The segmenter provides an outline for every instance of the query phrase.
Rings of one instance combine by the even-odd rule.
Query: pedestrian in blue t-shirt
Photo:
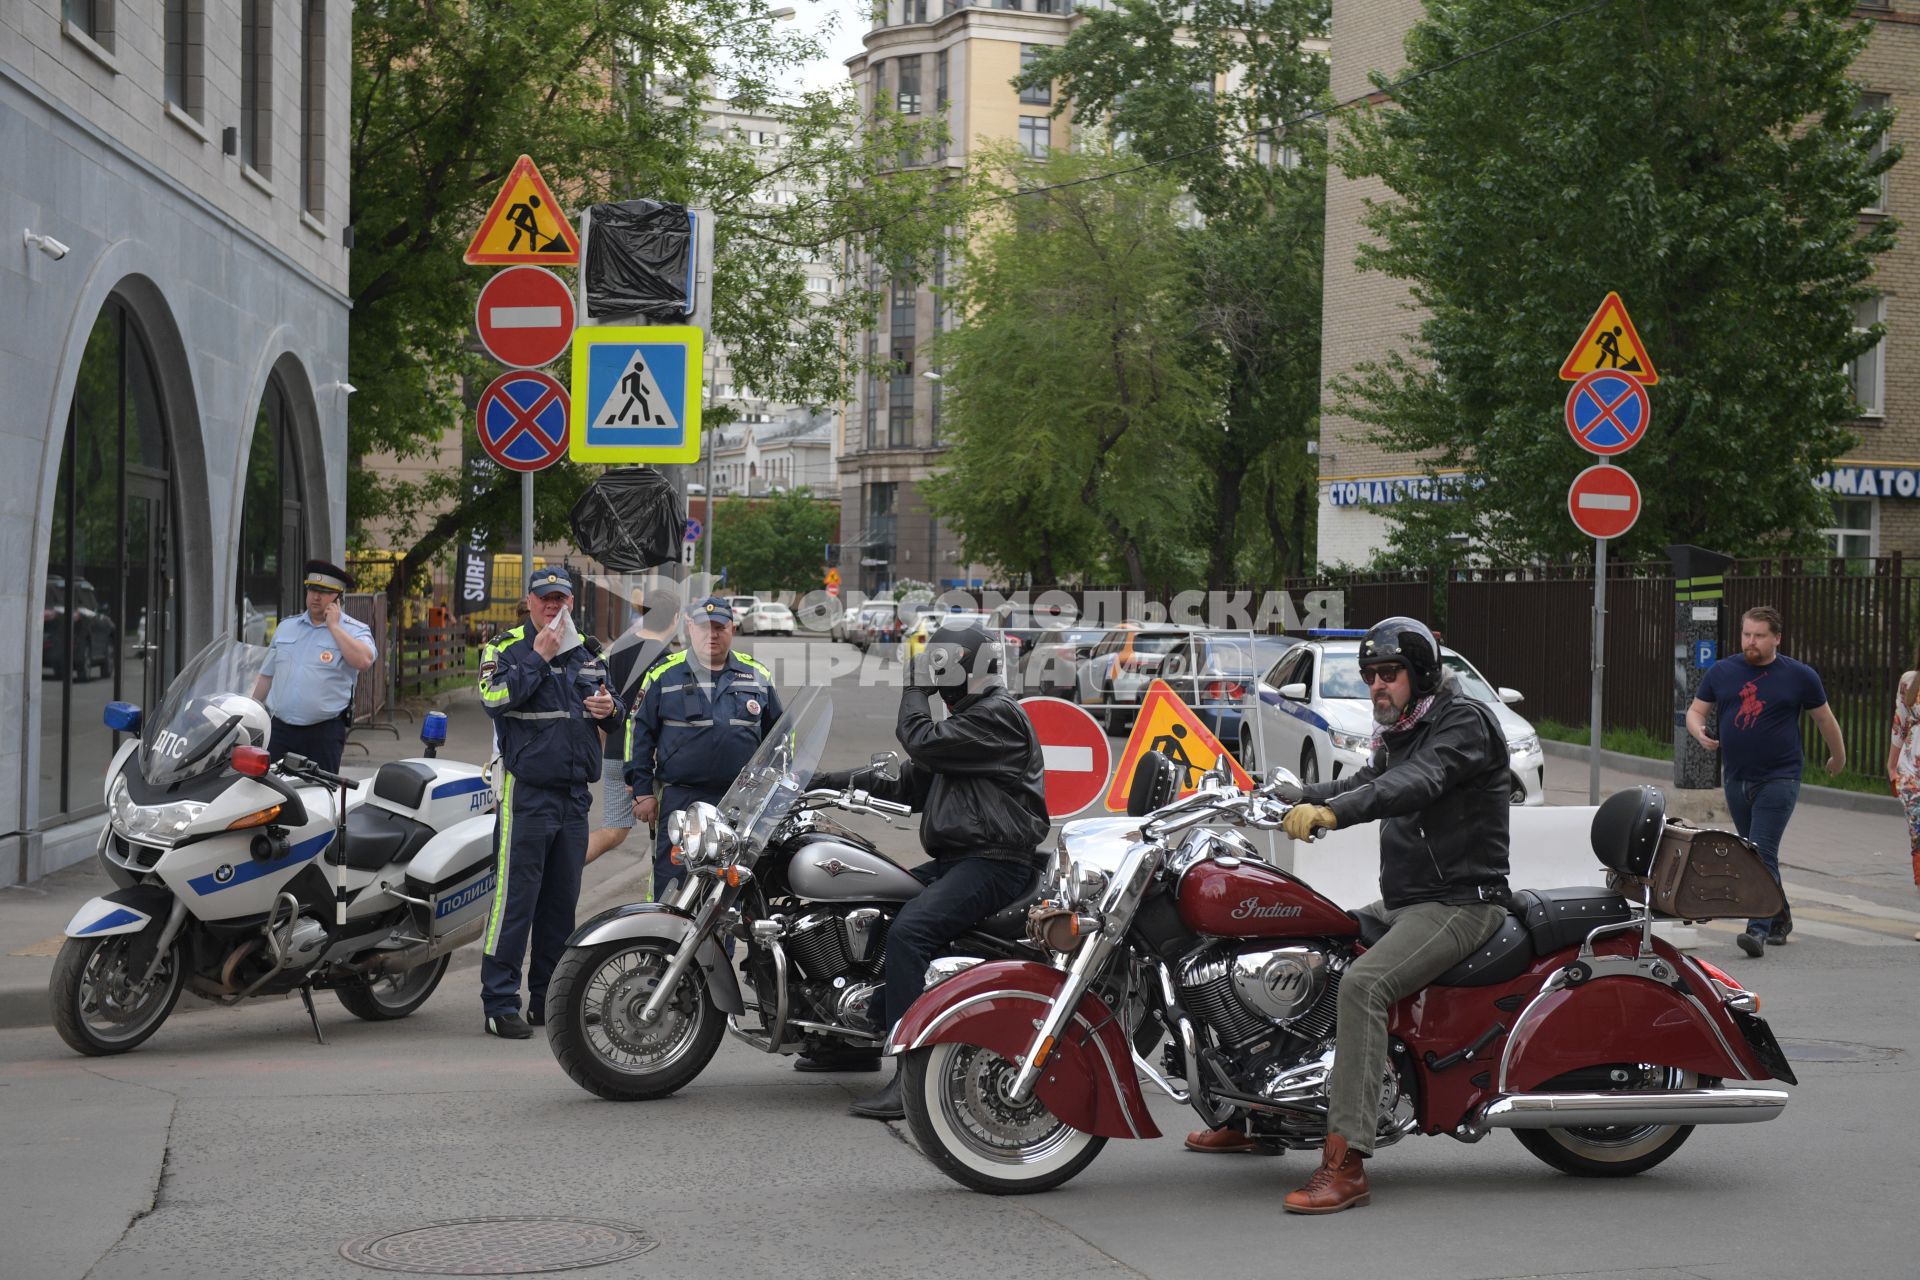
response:
[[[1845,744],[1818,674],[1810,667],[1779,652],[1782,616],[1768,606],[1748,610],[1741,619],[1741,656],[1719,660],[1705,674],[1685,718],[1688,732],[1705,750],[1722,752],[1724,795],[1739,834],[1753,842],[1769,871],[1779,880],[1778,847],[1798,799],[1803,763],[1799,715],[1809,713],[1829,749],[1826,772],[1837,775],[1846,763]],[[1784,906],[1778,916],[1751,920],[1737,942],[1746,955],[1760,957],[1765,945],[1784,944],[1792,928],[1791,908]],[[1706,713],[1717,707],[1719,740],[1706,733]]]

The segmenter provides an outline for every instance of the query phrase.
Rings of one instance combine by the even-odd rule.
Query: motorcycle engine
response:
[[[313,917],[304,915],[295,921],[286,938],[289,969],[297,969],[311,963],[321,952],[329,938],[328,929]]]
[[[1222,1047],[1234,1047],[1270,1033],[1277,1027],[1310,1044],[1324,1040],[1333,1032],[1340,970],[1344,966],[1324,948],[1309,943],[1278,947],[1213,948],[1186,962],[1178,978],[1182,1004],[1214,1029]]]

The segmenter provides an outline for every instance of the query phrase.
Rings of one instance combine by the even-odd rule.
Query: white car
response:
[[[1305,782],[1336,779],[1367,764],[1376,727],[1366,689],[1360,679],[1357,662],[1359,631],[1333,636],[1320,635],[1288,650],[1263,679],[1259,688],[1260,706],[1242,727],[1238,744],[1244,764],[1251,746],[1252,767],[1291,769]],[[1544,805],[1544,757],[1536,731],[1509,706],[1523,699],[1514,689],[1493,687],[1465,658],[1442,646],[1442,660],[1465,694],[1491,706],[1508,741],[1513,804]]]
[[[777,634],[790,636],[795,633],[795,618],[789,606],[781,603],[768,601],[756,601],[745,614],[740,630],[755,636]]]

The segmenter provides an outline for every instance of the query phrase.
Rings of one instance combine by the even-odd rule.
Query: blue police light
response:
[[[424,744],[435,747],[446,744],[447,739],[447,715],[442,712],[434,711],[425,713],[422,720],[420,738]]]
[[[112,701],[107,704],[103,712],[103,721],[106,726],[116,732],[134,734],[139,733],[142,722],[142,712],[139,706],[121,701]]]
[[[1309,629],[1306,634],[1314,638],[1363,638],[1369,633],[1364,629],[1336,629],[1321,628]]]

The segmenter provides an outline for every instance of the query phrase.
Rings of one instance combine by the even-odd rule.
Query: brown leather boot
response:
[[[1304,1214],[1327,1214],[1371,1203],[1362,1154],[1350,1150],[1345,1139],[1337,1134],[1328,1136],[1320,1166],[1304,1186],[1285,1197],[1284,1208],[1286,1212]]]
[[[1257,1144],[1242,1131],[1229,1127],[1223,1127],[1216,1129],[1196,1131],[1186,1136],[1185,1147],[1196,1152],[1217,1154],[1236,1153],[1252,1153],[1258,1150]]]

